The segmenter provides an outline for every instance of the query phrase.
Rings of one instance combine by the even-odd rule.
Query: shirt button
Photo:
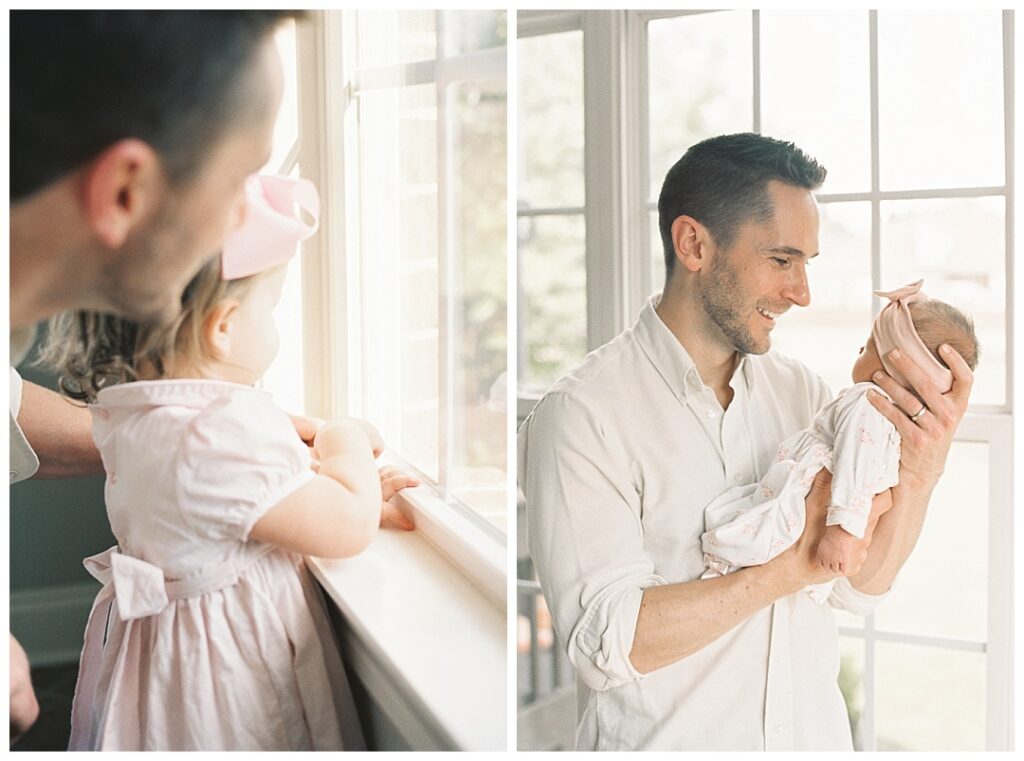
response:
[[[772,727],[772,731],[776,733],[780,733],[781,732],[783,728],[781,724],[776,724]]]
[[[744,480],[744,476],[741,474],[737,474],[733,477],[736,482],[741,482]]]
[[[714,410],[708,410],[706,415],[710,418],[715,418],[717,414]]]
[[[11,481],[14,481],[17,477],[19,472],[11,468],[10,473],[10,477]]]

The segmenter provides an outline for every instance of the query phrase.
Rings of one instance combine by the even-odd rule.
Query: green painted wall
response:
[[[86,581],[91,578],[82,565],[83,558],[101,551],[116,543],[110,531],[103,501],[103,477],[91,477],[65,480],[27,480],[10,486],[10,583],[12,591],[48,587]],[[56,388],[56,377],[30,364],[36,355],[34,349],[18,369],[23,378],[50,388]]]

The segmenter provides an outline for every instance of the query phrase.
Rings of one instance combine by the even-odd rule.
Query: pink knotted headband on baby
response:
[[[892,363],[888,356],[893,349],[898,349],[917,364],[942,393],[949,391],[953,382],[952,373],[938,361],[925,345],[914,327],[908,304],[928,299],[921,291],[923,279],[891,292],[873,291],[876,295],[890,299],[877,316],[872,329],[872,336],[876,350],[887,373],[906,388],[912,389],[911,385]]]
[[[245,181],[246,211],[243,223],[226,237],[222,255],[222,279],[227,280],[240,279],[269,269],[285,262],[295,254],[298,243],[312,236],[319,227],[320,199],[315,186],[308,180],[275,175],[253,175]],[[303,220],[303,210],[312,220]]]

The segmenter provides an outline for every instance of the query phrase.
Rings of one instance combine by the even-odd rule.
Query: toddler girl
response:
[[[875,292],[891,301],[877,316],[870,335],[852,369],[854,385],[844,390],[816,415],[813,426],[783,441],[766,473],[757,483],[729,489],[705,507],[706,532],[702,537],[706,570],[703,579],[724,574],[740,568],[765,563],[796,542],[805,527],[805,498],[818,471],[825,466],[833,475],[825,534],[818,547],[818,563],[838,573],[848,573],[851,557],[868,524],[874,496],[898,483],[900,436],[893,425],[871,405],[866,396],[869,389],[885,393],[870,381],[874,372],[883,369],[909,389],[909,384],[886,356],[897,348],[917,363],[943,394],[952,387],[952,373],[938,357],[938,347],[948,342],[974,370],[979,351],[971,320],[950,305],[926,297],[920,290],[923,280],[892,292]],[[817,602],[826,601],[833,582],[807,588]],[[911,411],[915,420],[926,409],[922,403],[921,412]]]
[[[202,269],[185,290],[180,315],[169,328],[148,327],[105,315],[82,313],[56,324],[50,355],[64,369],[63,392],[91,404],[94,436],[106,469],[105,502],[117,546],[84,561],[89,572],[103,583],[88,622],[72,716],[71,750],[349,750],[365,748],[343,669],[319,593],[300,556],[344,557],[364,550],[381,522],[382,501],[413,481],[390,473],[384,495],[374,459],[384,445],[370,424],[346,419],[323,423],[307,447],[268,392],[252,387],[275,357],[279,344],[271,313],[280,295],[287,263],[299,241],[315,232],[320,200],[311,182],[280,177],[258,177],[248,181],[246,220],[226,241],[222,256]],[[311,225],[295,212],[296,205],[313,219]]]

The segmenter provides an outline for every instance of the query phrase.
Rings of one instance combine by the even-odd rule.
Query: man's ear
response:
[[[234,320],[241,302],[236,299],[227,299],[218,303],[205,318],[202,325],[202,338],[207,349],[215,360],[221,361],[230,355]]]
[[[151,211],[155,206],[162,182],[163,171],[160,159],[152,147],[139,139],[127,138],[111,145],[88,164],[84,176],[84,206],[88,225],[104,245],[111,249],[121,248],[130,233]]]
[[[672,222],[671,232],[676,258],[689,272],[697,272],[707,263],[704,242],[706,238],[706,229],[693,218],[687,215],[681,215]]]

